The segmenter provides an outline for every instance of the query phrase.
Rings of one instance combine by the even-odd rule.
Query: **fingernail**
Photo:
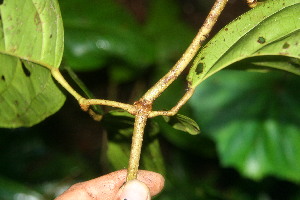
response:
[[[131,180],[133,181],[129,181],[119,190],[120,194],[116,196],[119,197],[116,199],[125,200],[149,200],[151,199],[149,189],[143,182],[136,180]]]

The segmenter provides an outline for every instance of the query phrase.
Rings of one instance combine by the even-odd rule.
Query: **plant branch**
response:
[[[87,99],[83,97],[71,87],[67,81],[64,78],[60,72],[58,68],[51,68],[51,72],[53,77],[77,100],[81,107],[84,111],[88,111],[89,106],[92,105],[104,105],[113,107],[120,108],[127,111],[132,114],[136,114],[136,110],[135,106],[128,104],[118,102],[109,100],[97,99]]]
[[[171,110],[167,111],[152,111],[152,104],[160,95],[182,72],[194,57],[202,44],[208,36],[225,6],[228,0],[216,0],[203,25],[190,45],[182,56],[166,75],[161,78],[153,87],[148,90],[140,100],[134,103],[134,105],[126,104],[114,101],[99,99],[87,99],[83,97],[73,89],[63,77],[58,69],[59,68],[50,68],[52,75],[71,95],[73,95],[80,105],[83,110],[87,111],[90,105],[105,105],[123,109],[129,112],[130,114],[135,115],[135,119],[133,135],[127,176],[127,181],[136,179],[138,170],[141,151],[143,139],[144,131],[146,124],[148,118],[163,115],[169,115],[167,116],[175,115],[178,111],[187,101],[192,96],[194,89],[189,86],[187,92]]]
[[[142,144],[143,140],[144,128],[145,130],[146,122],[148,117],[145,115],[139,115],[139,114],[135,116],[134,130],[132,138],[132,141],[130,155],[128,167],[127,176],[126,180],[128,181],[136,179],[138,170],[140,157],[141,153]]]
[[[200,29],[196,36],[188,48],[182,56],[168,73],[159,80],[153,87],[148,90],[145,94],[139,101],[135,103],[137,111],[135,121],[129,163],[128,167],[127,180],[137,179],[137,175],[142,145],[144,130],[146,124],[147,118],[156,116],[161,115],[173,115],[177,113],[180,108],[184,105],[194,92],[194,89],[189,86],[188,90],[185,94],[176,105],[169,111],[152,111],[152,105],[154,101],[169,86],[182,72],[194,57],[212,29],[225,6],[228,0],[217,0],[208,15],[203,25]]]
[[[82,98],[78,100],[79,104],[80,104],[82,109],[86,111],[90,105],[102,105],[109,106],[122,109],[130,113],[131,114],[135,115],[136,111],[137,112],[136,108],[132,105],[131,104],[127,104],[115,101],[100,99],[88,99]]]
[[[139,100],[141,101],[137,101],[134,105],[135,105],[138,112],[135,117],[134,129],[133,133],[132,140],[130,155],[128,167],[127,177],[127,181],[132,180],[137,178],[137,174],[138,170],[141,151],[143,139],[144,131],[148,117],[149,112],[152,110],[152,104],[147,104],[147,102],[143,101]]]
[[[187,92],[184,95],[172,109],[168,111],[152,111],[149,115],[148,117],[151,118],[158,116],[162,116],[160,115],[167,116],[172,116],[176,114],[179,110],[190,98],[193,94],[194,92],[194,88],[188,88]]]
[[[91,92],[86,86],[78,77],[76,74],[70,67],[64,66],[63,69],[67,72],[70,77],[77,85],[81,90],[83,93],[84,91],[85,96],[90,99],[94,99],[95,98],[93,94]],[[89,111],[91,116],[97,116],[101,118],[102,118],[103,112],[103,111],[100,106],[94,105],[92,106],[92,110]],[[95,120],[98,121],[100,120]]]
[[[177,79],[177,78],[182,72],[194,57],[198,51],[203,42],[207,39],[209,34],[216,22],[218,18],[225,6],[228,1],[229,0],[216,0],[216,1],[208,15],[204,23],[190,45],[182,56],[176,63],[169,72],[158,81],[153,87],[148,90],[142,98],[143,99],[152,102],[175,80]]]
[[[53,68],[50,68],[52,76],[55,78],[57,82],[61,84],[61,86],[67,90],[78,102],[80,99],[84,99],[85,98],[81,96],[78,92],[74,90],[64,78],[60,72],[58,68],[57,68],[51,67]]]

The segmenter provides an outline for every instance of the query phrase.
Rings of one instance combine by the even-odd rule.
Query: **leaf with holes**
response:
[[[243,63],[243,69],[253,68],[253,66],[266,69],[271,68],[279,69],[291,72],[300,76],[300,69],[299,65],[300,53],[299,49],[300,45],[300,0],[270,0],[265,2],[241,16],[225,27],[213,38],[204,46],[198,55],[188,75],[188,79],[192,86],[195,87],[207,78],[220,70],[233,64],[239,61],[246,60],[250,62]],[[276,56],[282,57],[287,56],[288,58],[298,60],[293,62],[286,59],[281,59],[285,64],[280,63],[277,65],[275,61],[266,62],[261,60],[268,59],[274,60]],[[251,58],[250,60],[246,59]]]
[[[24,126],[31,126],[41,121],[61,108],[65,100],[65,97],[53,81],[49,69],[59,67],[63,52],[63,27],[59,7],[56,0],[43,1],[35,0],[5,0],[0,7],[1,20],[0,21],[1,28],[0,35],[0,127],[7,127],[12,128]]]

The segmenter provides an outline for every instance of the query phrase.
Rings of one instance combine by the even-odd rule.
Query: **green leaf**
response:
[[[194,155],[200,155],[204,157],[208,157],[211,158],[216,157],[216,154],[214,148],[212,148],[214,145],[213,141],[205,135],[203,134],[193,135],[184,133],[183,131],[174,129],[170,124],[165,122],[166,121],[162,118],[158,118],[154,119],[158,122],[160,129],[160,135],[161,135],[170,143],[178,148],[183,150]]]
[[[215,140],[222,165],[228,167],[234,167],[238,170],[245,176],[256,180],[268,176],[275,176],[296,182],[300,181],[300,128],[299,124],[300,118],[300,105],[299,107],[300,96],[298,90],[300,83],[294,76],[280,73],[255,73],[236,71],[225,71],[220,72],[203,83],[192,98],[190,103],[195,113],[195,119],[201,120],[203,132]]]
[[[27,0],[23,1],[13,0],[5,1],[0,7],[1,14],[0,49],[0,127],[13,128],[23,126],[31,126],[38,123],[54,113],[64,104],[65,97],[53,81],[49,70],[45,68],[58,67],[61,61],[63,50],[63,28],[57,1],[52,0],[48,1]]]
[[[264,72],[270,71],[270,69],[273,69],[284,70],[292,73],[299,68],[300,64],[299,65],[300,60],[298,59],[285,56],[264,56],[260,57],[252,57],[244,59],[235,63],[231,65],[229,69],[236,69],[249,71]]]
[[[61,108],[65,100],[65,97],[53,81],[48,69],[42,67],[27,61],[24,61],[17,58],[5,55],[0,55],[0,63],[5,64],[7,67],[1,67],[0,70],[1,77],[0,82],[0,127],[14,128],[24,126],[31,126],[41,121]]]
[[[43,65],[49,67],[56,67],[58,68],[61,62],[63,50],[63,26],[61,18],[59,6],[56,0],[43,1],[37,0],[4,0],[4,3],[0,6],[1,16],[1,27],[2,29],[0,33],[0,53],[9,55]]]
[[[264,120],[237,120],[231,123],[218,133],[220,134],[217,138],[218,148],[223,166],[234,166],[243,174],[248,177],[255,179],[260,179],[268,175],[275,175],[284,179],[287,179],[298,182],[300,181],[300,161],[299,157],[300,151],[299,144],[300,138],[299,131],[299,127],[291,124],[278,123],[277,119],[267,118]]]
[[[151,42],[146,39],[142,34],[140,26],[131,14],[124,8],[115,2],[110,0],[102,0],[91,3],[87,3],[81,0],[65,0],[60,3],[61,5],[63,15],[65,30],[65,53],[64,58],[67,64],[75,70],[87,71],[102,68],[105,64],[112,62],[113,57],[114,63],[118,61],[124,65],[124,61],[132,67],[131,71],[136,71],[136,69],[142,69],[152,63],[154,58],[153,53],[153,48]]]
[[[186,116],[180,114],[176,114],[176,115],[171,117],[165,116],[163,117],[167,123],[169,123],[174,129],[189,133],[189,134],[194,135],[196,135],[200,133],[200,129],[197,123],[192,119]]]
[[[208,77],[222,69],[238,61],[251,57],[254,58],[250,61],[255,62],[256,57],[258,60],[264,59],[264,56],[287,56],[299,60],[300,56],[299,50],[300,40],[300,20],[298,16],[300,15],[300,0],[269,0],[256,7],[245,14],[241,16],[225,27],[202,48],[193,65],[188,76],[190,83],[195,87]],[[288,66],[281,65],[277,67],[276,63],[261,63],[261,65],[272,68],[285,70],[300,75],[300,70],[299,65],[294,66],[286,65]],[[250,63],[246,63],[243,67],[245,70]]]

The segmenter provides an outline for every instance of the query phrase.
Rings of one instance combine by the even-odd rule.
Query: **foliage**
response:
[[[58,2],[54,0],[45,2],[37,0],[5,0],[0,7],[1,17],[0,64],[0,126],[6,128],[28,127],[39,124],[31,128],[21,128],[13,130],[1,129],[0,142],[0,199],[28,198],[50,199],[67,186],[79,180],[99,176],[99,170],[104,172],[127,167],[133,119],[128,113],[117,111],[106,112],[101,123],[105,131],[92,127],[100,125],[80,113],[71,114],[78,108],[70,102],[59,112],[41,123],[39,123],[61,109],[66,97],[52,79],[50,69],[59,67],[63,70],[69,67],[78,73],[88,85],[99,89],[99,82],[111,92],[111,88],[121,88],[120,93],[125,93],[126,101],[135,101],[129,95],[128,85],[147,85],[163,75],[186,48],[195,31],[181,18],[180,6],[172,0],[149,0],[148,15],[141,24],[129,10],[114,1],[106,0],[89,3],[79,0],[63,0]],[[159,172],[165,175],[167,180],[166,188],[159,199],[273,199],[299,199],[300,195],[297,185],[300,180],[300,144],[298,76],[282,72],[257,73],[228,70],[214,74],[224,68],[265,72],[275,68],[299,75],[299,14],[300,0],[268,0],[240,17],[220,30],[200,51],[188,75],[188,81],[197,91],[182,112],[194,120],[180,114],[172,118],[166,118],[167,123],[160,118],[151,120],[147,126],[141,164],[142,168]],[[174,105],[184,92],[184,79],[179,79],[158,101],[156,107],[165,109]],[[200,130],[196,122],[200,123],[202,135],[190,135],[181,131],[197,134]],[[95,74],[98,81],[96,85],[89,77]],[[142,94],[143,87],[134,93]],[[89,137],[89,131],[97,133]],[[64,29],[62,23],[60,9],[62,13]],[[99,166],[99,153],[101,162]]]
[[[300,83],[288,83],[289,79],[277,78],[272,74],[273,79],[266,76],[262,78],[256,74],[248,77],[244,75],[231,72],[228,79],[220,84],[222,88],[216,96],[210,96],[209,90],[215,92],[216,88],[205,89],[205,85],[198,89],[199,94],[203,89],[206,93],[205,97],[200,95],[193,98],[193,108],[197,109],[196,115],[202,119],[203,115],[210,116],[209,125],[216,119],[220,122],[214,126],[213,131],[222,163],[226,166],[234,166],[245,175],[258,180],[269,173],[296,181],[300,181],[299,161],[299,127],[298,123],[300,120],[295,111],[297,96],[292,85]],[[292,19],[299,14],[300,5],[299,1],[269,1],[243,15],[225,27],[211,40],[206,44],[198,55],[190,72],[188,79],[194,87],[218,71],[234,63],[236,68],[243,69],[261,70],[273,68],[287,71],[299,75],[299,36],[300,24],[299,18]],[[230,86],[235,93],[225,96],[222,90]],[[218,85],[219,80],[215,78],[213,85]],[[233,120],[231,115],[238,117]],[[208,105],[203,105],[203,100]],[[217,103],[222,103],[219,108]],[[201,99],[201,105],[197,104]],[[214,99],[218,102],[212,103]],[[242,80],[247,79],[248,83]],[[283,59],[283,55],[288,57]],[[222,79],[227,77],[222,75]],[[206,102],[205,98],[210,98]]]
[[[231,23],[223,28],[203,49],[198,55],[189,74],[188,80],[193,86],[197,85],[210,76],[224,68],[238,61],[251,57],[252,59],[245,63],[243,69],[252,68],[260,70],[264,67],[271,68],[280,69],[300,75],[299,64],[291,58],[300,58],[299,51],[300,20],[296,17],[299,13],[300,4],[298,0],[292,1],[278,0],[280,1],[268,1],[254,9],[239,17]],[[276,57],[285,55],[290,59],[282,59],[280,64],[276,64]],[[265,57],[267,55],[267,61]]]
[[[154,61],[153,48],[150,42],[142,34],[137,22],[129,12],[117,4],[109,0],[104,0],[100,2],[96,2],[92,4],[88,4],[80,0],[75,1],[63,1],[59,3],[61,7],[64,20],[64,24],[66,37],[65,44],[65,62],[74,69],[84,71],[98,69],[105,66],[106,63],[110,62],[110,58],[113,57],[118,58],[119,62],[113,63],[116,65],[121,65],[122,69],[122,63],[125,63],[133,69],[124,71],[128,76],[136,70],[142,69]],[[121,78],[114,81],[121,81],[122,78],[120,74],[112,75]],[[96,7],[102,10],[94,9]],[[125,79],[127,77],[123,75]]]
[[[63,52],[63,28],[58,3],[53,0],[45,2],[38,1],[21,1],[14,0],[10,1],[4,1],[0,8],[1,13],[0,50],[1,67],[0,70],[1,77],[0,90],[0,127],[14,128],[25,126],[31,126],[40,122],[60,109],[65,100],[65,97],[52,80],[50,71],[40,66],[46,66],[59,67]]]
[[[300,118],[298,110],[299,95],[296,88],[299,84],[299,78],[290,75],[279,73],[271,73],[261,74],[250,72],[225,71],[204,82],[190,102],[195,109],[195,118],[201,120],[204,125],[203,127],[216,142],[221,161],[224,166],[233,166],[240,170],[245,176],[255,179],[260,179],[267,175],[275,175],[280,177],[298,182],[300,177],[299,170],[299,144],[300,140],[299,136],[299,123]],[[200,98],[201,100],[201,106],[197,106]]]

